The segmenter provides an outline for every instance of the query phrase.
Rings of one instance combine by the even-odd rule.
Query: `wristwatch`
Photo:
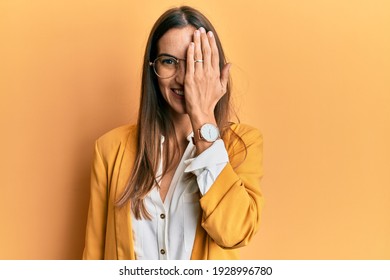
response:
[[[197,135],[194,137],[196,137],[195,142],[200,140],[201,141],[205,141],[211,143],[215,142],[216,140],[220,138],[220,133],[218,128],[216,125],[209,123],[207,123],[203,125],[202,124],[201,128],[197,130]]]

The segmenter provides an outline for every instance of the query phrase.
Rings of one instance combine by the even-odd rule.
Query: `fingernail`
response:
[[[201,33],[205,33],[207,31],[202,27],[200,27],[199,30]]]
[[[193,33],[197,36],[199,36],[200,33],[199,30],[195,30],[195,33]]]
[[[211,31],[209,31],[208,34],[209,37],[213,37],[213,32]]]

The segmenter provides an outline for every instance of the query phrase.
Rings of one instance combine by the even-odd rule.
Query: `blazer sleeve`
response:
[[[95,149],[93,162],[91,172],[91,181],[90,200],[87,224],[86,229],[85,245],[83,255],[83,259],[94,259],[96,260],[104,258],[106,226],[107,220],[108,188],[107,169],[99,151],[98,140],[95,145]]]
[[[237,248],[247,245],[257,231],[259,227],[263,202],[263,197],[260,190],[260,183],[262,176],[262,136],[258,130],[252,128],[242,133],[237,133],[245,144],[245,148],[239,141],[228,147],[236,147],[232,153],[232,149],[228,149],[230,162],[225,167],[219,175],[207,193],[200,199],[200,203],[203,213],[201,224],[210,237],[220,246],[224,248]]]

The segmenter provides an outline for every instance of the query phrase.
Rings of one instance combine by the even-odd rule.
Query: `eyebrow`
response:
[[[170,54],[164,53],[162,53],[158,55],[157,58],[162,56],[166,56],[171,57],[177,60],[187,60],[184,58],[185,59],[177,58],[177,57]]]

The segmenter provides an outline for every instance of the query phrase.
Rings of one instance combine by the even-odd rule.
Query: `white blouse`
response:
[[[192,142],[193,133],[187,137],[188,144],[186,149],[173,177],[167,194],[163,204],[160,196],[158,186],[154,187],[147,196],[144,201],[146,209],[151,216],[151,220],[143,219],[137,220],[131,212],[134,247],[136,259],[143,260],[159,260],[179,259],[186,260],[190,259],[199,217],[201,211],[199,201],[200,197],[206,193],[214,182],[229,160],[223,140],[220,139],[215,142],[206,150],[196,157],[194,157],[196,148]],[[157,174],[157,177],[161,176],[162,170],[162,160],[161,158]],[[187,176],[190,171],[196,176],[194,177]],[[162,136],[162,143],[165,141]]]

